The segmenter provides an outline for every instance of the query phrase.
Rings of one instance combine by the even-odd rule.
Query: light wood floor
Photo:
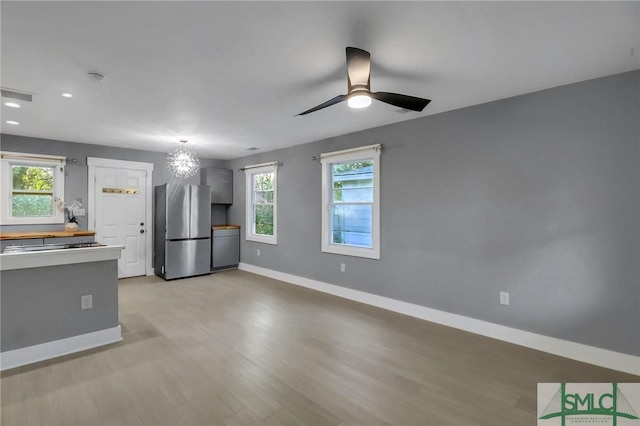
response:
[[[120,317],[124,342],[4,372],[1,381],[1,425],[307,425],[536,425],[536,383],[541,382],[639,382],[640,377],[603,369],[418,320],[240,271],[230,271],[203,277],[167,282],[151,276],[120,281]]]

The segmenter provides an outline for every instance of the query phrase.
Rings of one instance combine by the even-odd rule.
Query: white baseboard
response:
[[[240,262],[239,269],[330,294],[392,311],[413,317],[448,326],[465,331],[526,347],[575,360],[631,374],[640,375],[640,357],[537,334],[501,325],[430,308],[335,285]]]
[[[0,353],[0,371],[6,370],[53,358],[117,342],[122,340],[121,333],[121,328],[119,324],[118,326],[107,329],[53,341]]]

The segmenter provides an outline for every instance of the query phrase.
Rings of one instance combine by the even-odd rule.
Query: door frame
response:
[[[114,168],[136,170],[142,170],[146,172],[145,187],[146,192],[145,203],[145,223],[147,224],[145,236],[145,273],[147,276],[155,274],[152,267],[153,254],[152,235],[153,226],[152,219],[152,184],[153,164],[149,163],[101,158],[91,157],[87,157],[88,173],[88,205],[87,211],[88,225],[92,224],[95,231],[95,198],[96,168],[102,167],[107,168]]]

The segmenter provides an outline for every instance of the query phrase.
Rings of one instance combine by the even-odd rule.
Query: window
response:
[[[380,258],[379,215],[379,161],[381,145],[374,145],[343,151],[321,154],[323,187],[322,198],[322,251],[331,253],[378,259]]]
[[[272,163],[265,165],[249,166],[245,167],[246,175],[246,192],[247,196],[246,203],[246,218],[247,216],[246,237],[247,240],[272,244],[277,244],[277,163]]]
[[[6,152],[1,152],[0,172],[2,176],[2,182],[0,190],[2,199],[0,206],[0,223],[4,225],[9,224],[45,224],[64,223],[64,169],[65,161],[64,157],[60,157]]]

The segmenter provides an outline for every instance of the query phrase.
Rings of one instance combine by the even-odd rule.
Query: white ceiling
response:
[[[201,157],[227,159],[248,155],[250,146],[266,151],[406,120],[525,93],[640,68],[640,2],[193,2],[185,1],[171,2],[21,2],[1,1],[1,86],[33,94],[33,101],[16,110],[2,105],[2,133],[167,152],[178,146],[179,139],[187,139]],[[344,103],[299,118],[294,115],[346,91],[345,46],[358,47],[372,52],[371,90],[401,93],[433,99],[422,113],[404,112],[378,101],[365,110],[352,110]],[[101,84],[91,81],[86,74],[96,70],[107,76]],[[61,97],[62,91],[74,93],[72,100]],[[6,124],[6,120],[20,121],[18,126]]]

